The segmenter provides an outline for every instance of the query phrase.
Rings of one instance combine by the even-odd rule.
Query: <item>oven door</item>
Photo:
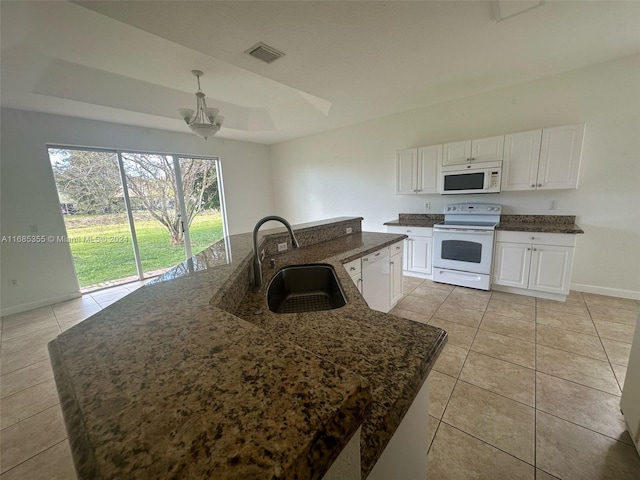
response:
[[[438,268],[442,268],[467,272],[489,274],[491,270],[494,235],[494,230],[476,230],[460,228],[446,229],[434,227],[433,234],[434,245],[433,250],[433,265]]]

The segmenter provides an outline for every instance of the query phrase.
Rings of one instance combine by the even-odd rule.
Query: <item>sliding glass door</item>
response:
[[[87,290],[157,275],[197,253],[223,237],[224,201],[222,194],[218,158],[195,158],[153,153],[83,150],[64,148],[50,148],[49,152],[67,230],[80,287]],[[91,242],[91,234],[99,239]]]

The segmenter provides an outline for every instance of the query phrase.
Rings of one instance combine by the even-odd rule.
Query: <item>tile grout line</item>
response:
[[[8,395],[4,396],[0,398],[0,402],[4,401],[9,398],[30,388],[40,385],[53,379],[55,379],[54,378],[53,374],[52,376],[45,379],[36,383],[32,384],[29,385]]]
[[[41,454],[65,442],[68,442],[68,437],[65,437],[64,439],[50,446],[30,457],[15,465],[9,469],[5,471],[0,474],[0,477],[4,476],[13,470],[36,457]],[[73,463],[73,458],[72,461]]]
[[[56,408],[61,409],[61,405],[59,401],[58,403],[49,406],[40,411],[21,419],[15,423],[11,425],[5,427],[0,430],[0,432],[2,432],[10,428],[14,427],[27,420],[32,418],[37,415],[42,413],[53,408]]]
[[[622,393],[623,386],[621,386],[613,368],[613,364],[609,355],[605,347],[601,337],[598,331],[592,316],[588,305],[586,305],[587,311],[590,317],[595,329],[598,334],[598,339],[604,351],[607,358],[607,362],[610,370],[612,374],[621,393]]]
[[[455,429],[462,433],[471,437],[493,448],[514,458],[520,462],[524,463],[533,467],[535,473],[535,465],[512,454],[496,446],[489,443],[482,439],[451,424],[443,420],[440,423],[444,423],[450,427]]]

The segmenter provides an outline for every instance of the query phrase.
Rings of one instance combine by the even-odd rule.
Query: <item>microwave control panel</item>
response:
[[[496,189],[500,188],[500,171],[498,170],[492,170],[490,173],[489,184],[489,188],[492,189]]]

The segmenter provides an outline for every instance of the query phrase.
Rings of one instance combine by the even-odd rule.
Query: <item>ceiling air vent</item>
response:
[[[270,64],[281,57],[285,55],[285,54],[261,42],[260,42],[255,45],[246,51],[245,53],[258,59]]]

